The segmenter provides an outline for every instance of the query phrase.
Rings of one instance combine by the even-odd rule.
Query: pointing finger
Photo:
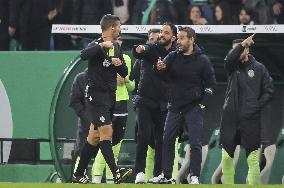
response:
[[[252,38],[254,37],[256,33],[254,33],[249,37]]]

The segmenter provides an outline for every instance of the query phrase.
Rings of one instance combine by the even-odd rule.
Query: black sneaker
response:
[[[75,176],[73,173],[72,182],[73,183],[86,184],[91,183],[87,175]]]
[[[128,168],[119,168],[116,172],[115,179],[114,177],[114,182],[115,184],[119,184],[128,177],[132,174],[132,169]]]

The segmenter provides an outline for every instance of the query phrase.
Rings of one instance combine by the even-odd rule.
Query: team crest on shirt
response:
[[[103,66],[105,67],[109,67],[111,65],[111,61],[107,59],[106,58],[103,62]]]
[[[253,76],[254,78],[255,72],[254,74],[254,70],[248,70],[248,76],[252,78]]]
[[[100,120],[103,124],[105,122],[105,118],[106,117],[102,116],[101,115]]]

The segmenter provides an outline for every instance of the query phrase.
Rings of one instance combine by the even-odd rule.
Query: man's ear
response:
[[[190,39],[188,40],[191,40],[194,44],[195,42],[195,38],[194,37],[190,37]]]

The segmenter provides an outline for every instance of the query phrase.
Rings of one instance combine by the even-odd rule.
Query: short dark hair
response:
[[[107,14],[103,16],[100,22],[101,27],[102,31],[104,31],[108,29],[109,27],[113,27],[116,26],[117,21],[120,21],[119,17],[115,15]]]
[[[245,40],[243,39],[235,39],[232,41],[232,45],[238,44],[243,42]]]
[[[187,27],[179,27],[179,31],[183,31],[187,33],[187,37],[189,38],[194,37],[192,38],[196,39],[196,34],[194,29],[190,27],[186,26]]]
[[[164,25],[162,26],[166,25],[170,26],[171,29],[174,36],[177,36],[177,27],[172,23],[170,22],[166,22],[162,24]]]
[[[160,33],[160,29],[156,28],[152,28],[154,29],[150,29],[148,32],[148,36],[149,35],[152,33]]]

